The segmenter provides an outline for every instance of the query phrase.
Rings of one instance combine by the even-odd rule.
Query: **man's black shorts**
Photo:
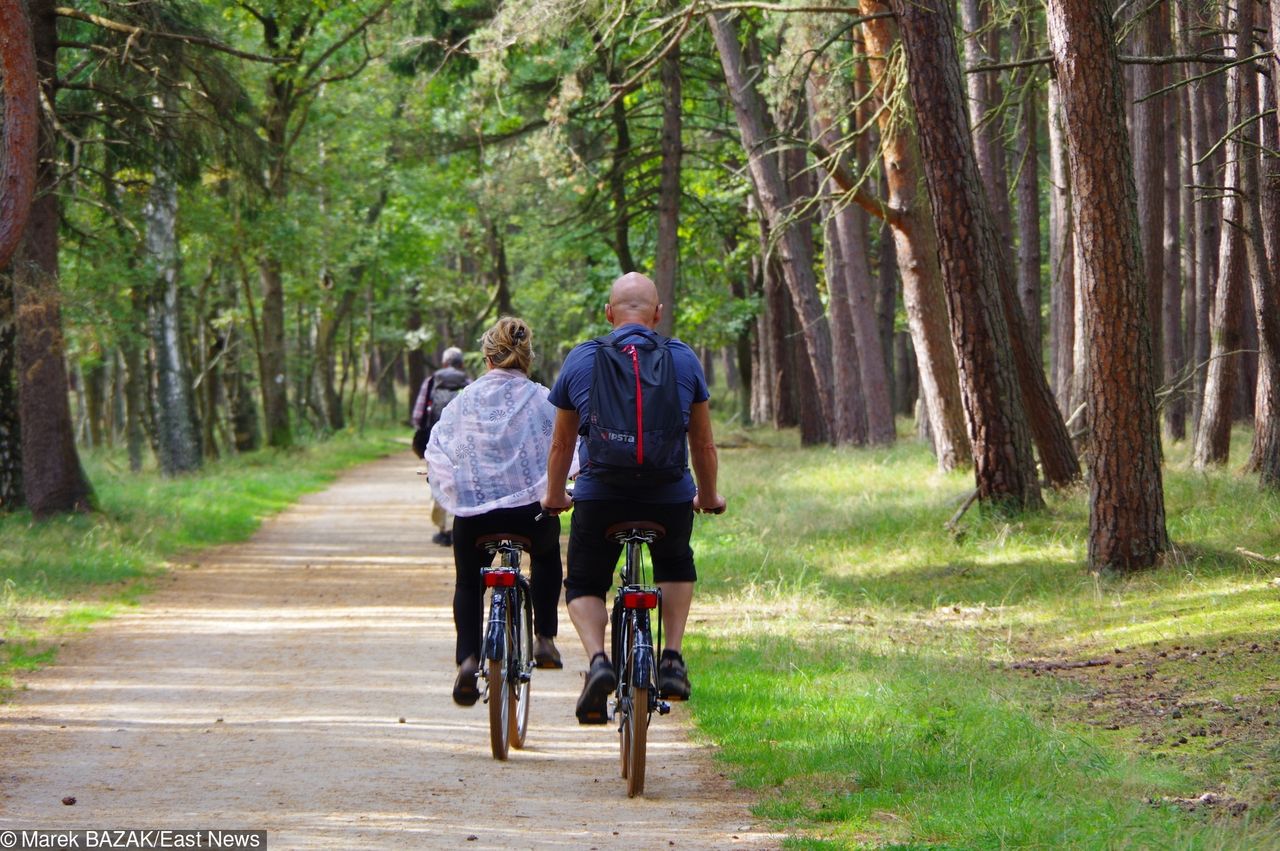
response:
[[[565,603],[581,596],[596,596],[604,600],[612,584],[623,545],[605,538],[605,530],[615,523],[631,520],[645,520],[661,524],[666,530],[665,536],[650,546],[653,582],[693,582],[697,578],[690,541],[694,514],[691,502],[668,504],[641,503],[628,500],[590,500],[574,503],[568,548]]]

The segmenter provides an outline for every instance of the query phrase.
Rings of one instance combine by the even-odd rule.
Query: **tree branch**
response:
[[[875,218],[890,224],[896,224],[900,219],[899,214],[883,205],[879,200],[860,189],[839,159],[820,142],[812,140],[809,144],[810,149],[822,162],[821,167],[840,190],[851,195],[852,201]]]
[[[292,62],[292,59],[265,56],[240,50],[210,38],[199,36],[150,30],[105,18],[97,15],[66,7],[59,7],[54,10],[56,15],[90,23],[107,30],[121,33],[134,37],[140,36],[177,41],[205,47],[234,56],[252,61],[275,64]]]
[[[364,32],[391,4],[393,0],[384,0],[381,4],[345,34],[330,45],[308,65],[301,75],[300,79],[305,80],[312,76],[335,53],[357,36]]]

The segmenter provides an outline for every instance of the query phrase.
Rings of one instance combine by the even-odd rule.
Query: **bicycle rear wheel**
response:
[[[509,667],[514,669],[516,678],[510,689],[512,708],[509,714],[509,740],[512,747],[523,748],[527,736],[531,685],[531,670],[533,666],[533,629],[530,594],[522,586],[517,594],[519,619],[512,663]]]
[[[507,760],[510,742],[512,699],[508,679],[513,648],[511,631],[512,623],[511,607],[507,605],[505,614],[504,639],[500,644],[500,658],[488,660],[488,697],[491,749],[493,757],[498,760]]]
[[[622,732],[625,770],[624,775],[627,781],[628,797],[635,797],[643,794],[645,781],[649,692],[649,688],[632,688],[631,705],[622,723]]]

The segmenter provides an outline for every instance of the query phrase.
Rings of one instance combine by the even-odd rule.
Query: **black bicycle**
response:
[[[509,747],[522,748],[527,734],[531,678],[534,665],[532,613],[529,581],[520,570],[521,554],[533,546],[529,538],[509,533],[495,533],[481,536],[476,541],[477,547],[499,557],[499,565],[481,569],[483,583],[490,595],[489,614],[483,645],[484,658],[487,662],[480,675],[487,681],[486,698],[489,709],[491,751],[495,759],[507,760]]]
[[[657,648],[661,646],[661,589],[648,583],[643,561],[644,547],[665,536],[664,526],[648,521],[626,521],[609,526],[605,534],[609,538],[623,544],[625,555],[611,615],[612,656],[619,672],[614,710],[619,725],[622,777],[627,780],[628,797],[643,795],[646,767],[647,731],[653,713],[666,714],[671,710],[669,704],[659,699],[656,686]],[[658,644],[655,646],[652,623],[656,611]]]

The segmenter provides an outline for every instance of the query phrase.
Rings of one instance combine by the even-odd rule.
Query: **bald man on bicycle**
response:
[[[697,576],[690,541],[694,512],[722,513],[727,505],[717,489],[718,462],[708,405],[709,393],[700,362],[687,344],[655,334],[663,310],[653,281],[634,271],[615,280],[605,312],[613,332],[572,349],[548,398],[557,410],[547,468],[547,490],[541,504],[550,514],[573,508],[565,585],[568,610],[591,664],[575,711],[581,724],[607,723],[607,698],[616,686],[616,672],[605,651],[604,632],[609,619],[605,602],[622,544],[606,539],[605,529],[620,521],[645,520],[662,524],[667,534],[650,546],[654,580],[662,591],[662,622],[665,640],[658,669],[658,692],[666,699],[685,700],[692,693],[681,648]],[[565,489],[574,451],[582,462],[572,498]],[[609,418],[634,417],[635,423],[619,426]]]

